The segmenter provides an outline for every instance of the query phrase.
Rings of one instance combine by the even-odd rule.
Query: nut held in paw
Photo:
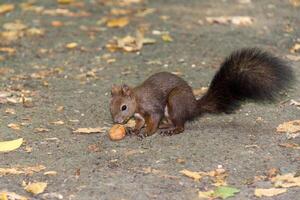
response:
[[[124,138],[126,134],[126,130],[124,126],[119,124],[117,124],[113,126],[109,131],[109,136],[111,140],[115,141],[120,140]]]

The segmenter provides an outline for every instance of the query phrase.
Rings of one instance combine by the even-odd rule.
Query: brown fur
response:
[[[211,83],[208,91],[200,100],[196,100],[191,87],[182,78],[167,72],[163,72],[157,73],[151,76],[140,85],[134,88],[125,85],[112,87],[112,96],[110,110],[113,118],[116,123],[124,123],[133,116],[136,116],[136,126],[133,131],[136,134],[140,134],[141,129],[146,125],[143,136],[149,136],[156,132],[160,126],[162,134],[169,135],[177,134],[184,131],[184,126],[185,122],[207,112],[213,113],[226,112],[230,112],[236,109],[244,99],[251,99],[257,101],[274,100],[280,91],[288,86],[293,77],[292,70],[281,60],[269,54],[256,49],[243,49],[232,54],[223,62],[219,70],[215,75]],[[168,123],[162,124],[163,120]]]

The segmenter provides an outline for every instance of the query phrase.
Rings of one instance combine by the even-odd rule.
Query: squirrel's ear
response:
[[[127,96],[130,96],[132,92],[132,90],[128,85],[124,84],[123,84],[121,88],[122,88],[122,93]]]
[[[111,94],[112,96],[120,93],[121,91],[121,87],[116,85],[112,85],[111,92]]]

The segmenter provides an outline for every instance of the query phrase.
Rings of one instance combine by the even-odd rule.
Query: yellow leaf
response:
[[[75,42],[71,42],[73,43],[68,43],[66,46],[66,48],[71,49],[73,49],[77,47],[79,45]]]
[[[102,133],[106,131],[108,129],[105,127],[99,127],[95,128],[79,128],[73,131],[73,133],[87,134],[92,133]]]
[[[7,194],[3,192],[4,193],[0,193],[0,200],[8,200],[7,195]]]
[[[180,173],[181,173],[188,177],[192,178],[196,181],[199,181],[202,177],[201,173],[197,172],[195,172],[184,169],[185,170],[181,170]]]
[[[4,4],[0,5],[0,14],[2,14],[12,11],[14,9],[14,5],[12,4]]]
[[[15,193],[11,192],[4,191],[0,191],[0,200],[27,200],[27,198],[23,196],[21,196]]]
[[[106,22],[107,27],[111,27],[114,28],[118,27],[120,28],[125,26],[129,23],[129,19],[126,17],[123,17],[119,18],[111,19],[107,20],[107,24]]]
[[[46,187],[47,187],[47,183],[43,182],[38,182],[34,183],[31,183],[29,184],[24,188],[26,191],[36,195],[37,194],[43,193]]]
[[[272,188],[266,189],[258,188],[256,189],[255,190],[255,196],[260,197],[265,196],[269,197],[278,195],[286,192],[288,190],[284,188]]]
[[[73,2],[73,0],[57,0],[57,3],[62,4],[69,4]]]
[[[294,121],[285,122],[281,124],[277,127],[277,132],[284,132],[291,133],[295,133],[300,131],[300,120],[292,120]]]
[[[19,138],[19,139],[9,141],[1,142],[0,143],[0,152],[6,152],[14,150],[20,147],[23,142],[23,138]]]
[[[170,33],[164,33],[164,35],[163,33],[161,37],[163,41],[168,42],[172,42],[173,40],[173,38],[168,34]]]

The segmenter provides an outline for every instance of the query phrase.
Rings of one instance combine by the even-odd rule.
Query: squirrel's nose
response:
[[[123,119],[119,118],[115,118],[114,121],[114,122],[119,124],[123,123]]]

